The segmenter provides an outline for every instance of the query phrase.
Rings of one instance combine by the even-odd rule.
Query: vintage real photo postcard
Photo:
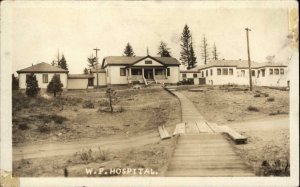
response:
[[[1,5],[1,187],[12,186],[96,186],[100,185],[155,186],[297,186],[299,171],[299,109],[299,30],[298,3],[294,1],[87,1],[31,1],[3,1]]]

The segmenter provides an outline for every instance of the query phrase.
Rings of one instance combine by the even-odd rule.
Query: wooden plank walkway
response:
[[[180,177],[221,177],[254,176],[254,174],[249,168],[242,160],[234,151],[232,145],[224,138],[222,134],[217,133],[213,134],[209,133],[204,133],[200,134],[181,134],[178,138],[178,140],[174,154],[168,166],[168,169],[165,176]]]
[[[166,176],[181,177],[213,177],[254,176],[254,174],[251,170],[234,151],[232,145],[228,142],[224,136],[224,132],[229,133],[230,138],[244,138],[228,127],[220,126],[214,123],[206,122],[192,102],[180,92],[172,91],[171,92],[178,97],[181,103],[182,113],[182,123],[176,125],[173,135],[179,135],[173,157],[169,163],[167,173],[166,171]]]

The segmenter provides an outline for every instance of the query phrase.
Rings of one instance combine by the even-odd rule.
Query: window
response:
[[[274,69],[274,73],[275,75],[279,75],[279,69]]]
[[[142,75],[142,70],[140,69],[132,69],[131,72],[132,75]]]
[[[182,77],[185,78],[186,78],[186,74],[182,74]]]
[[[204,71],[201,72],[202,77],[204,77]]]
[[[155,69],[155,75],[164,75],[164,69]]]
[[[262,77],[265,77],[265,69],[261,69]]]
[[[213,76],[213,69],[210,69],[210,75]]]
[[[280,74],[283,75],[284,73],[284,69],[280,69]]]
[[[145,64],[152,64],[152,61],[151,60],[147,60],[146,59]]]
[[[258,77],[260,76],[260,70],[258,70],[257,78]]]
[[[270,75],[273,75],[273,69],[269,69],[271,70],[269,71]]]
[[[217,70],[217,75],[221,75],[221,69],[219,67]]]
[[[222,71],[223,75],[228,75],[228,69],[227,68],[223,68]]]
[[[229,75],[233,75],[233,69],[231,69],[233,68],[229,69]]]
[[[43,83],[48,83],[48,74],[42,74],[42,77]]]
[[[252,72],[252,76],[255,76],[255,70],[250,71]]]
[[[197,78],[197,74],[193,74],[193,78]]]
[[[245,70],[241,70],[241,76],[244,77],[245,77]]]
[[[120,76],[126,76],[126,68],[120,68]]]
[[[206,70],[206,78],[208,75],[208,70]]]
[[[27,81],[28,80],[30,75],[28,74],[26,74],[26,83]]]
[[[170,68],[167,68],[167,76],[170,76]]]

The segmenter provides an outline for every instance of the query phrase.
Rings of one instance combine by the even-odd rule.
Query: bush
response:
[[[273,102],[275,99],[272,97],[271,97],[266,100],[269,102]]]
[[[260,97],[262,95],[258,94],[255,94],[254,97]]]
[[[41,115],[36,116],[43,121],[45,123],[51,123],[49,122],[53,121],[58,124],[61,124],[66,120],[68,119],[66,118],[65,117],[54,114],[50,115],[40,114]]]
[[[39,94],[40,89],[38,85],[38,82],[35,75],[32,73],[29,75],[28,76],[26,80],[26,95],[30,97],[34,97],[37,96],[38,92]]]
[[[109,151],[107,150],[102,150],[99,146],[97,151],[92,151],[91,149],[87,150],[84,149],[74,154],[74,158],[71,160],[75,163],[86,163],[100,161],[108,161],[110,159],[109,156]]]
[[[252,106],[248,106],[247,110],[250,111],[258,112],[260,110],[256,107]]]
[[[49,133],[50,132],[50,128],[49,125],[45,124],[43,124],[38,127],[39,132],[44,133]]]
[[[90,100],[86,100],[85,102],[84,100],[82,107],[85,108],[94,108],[94,105],[92,101]]]
[[[27,123],[20,123],[19,125],[18,123],[18,128],[21,130],[28,130],[29,129],[29,125],[28,127]]]
[[[183,80],[179,82],[178,81],[178,85],[194,85],[194,79],[186,79],[188,80]]]

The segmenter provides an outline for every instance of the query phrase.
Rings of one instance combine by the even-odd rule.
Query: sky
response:
[[[56,58],[58,51],[66,57],[70,73],[82,73],[87,64],[87,57],[94,53],[93,48],[99,48],[98,56],[100,61],[107,56],[121,56],[128,41],[132,46],[136,56],[146,56],[148,47],[150,55],[157,56],[157,49],[160,41],[166,42],[171,50],[171,55],[179,60],[180,56],[180,37],[185,23],[189,26],[193,39],[198,65],[202,65],[201,52],[201,42],[205,33],[211,51],[215,42],[221,59],[247,59],[246,33],[245,28],[249,27],[251,61],[265,62],[267,56],[276,54],[283,46],[289,31],[288,18],[288,9],[275,7],[271,8],[244,8],[228,7],[218,8],[214,6],[203,7],[199,4],[189,4],[181,2],[153,2],[143,3],[132,2],[120,3],[98,2],[91,6],[62,6],[24,7],[20,6],[13,9],[11,18],[12,22],[11,32],[12,36],[12,52],[13,72],[41,62],[51,63]]]

